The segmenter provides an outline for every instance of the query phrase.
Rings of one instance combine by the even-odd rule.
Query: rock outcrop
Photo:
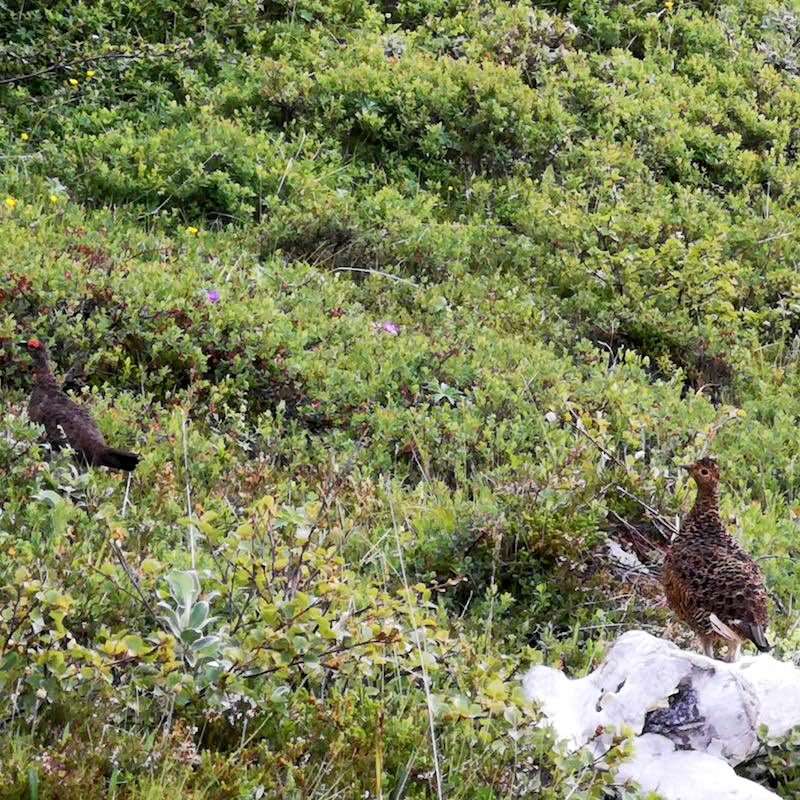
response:
[[[619,769],[617,779],[621,783],[631,780],[669,800],[751,800],[774,797],[773,793],[739,776],[731,768],[757,753],[759,726],[766,725],[772,738],[782,736],[800,723],[800,669],[765,654],[744,657],[732,664],[680,649],[673,644],[640,631],[630,631],[619,638],[600,667],[584,678],[572,680],[559,671],[548,667],[534,667],[522,678],[526,695],[538,703],[551,726],[570,748],[587,747],[598,757],[608,750],[615,730],[632,729],[636,735],[634,756]]]

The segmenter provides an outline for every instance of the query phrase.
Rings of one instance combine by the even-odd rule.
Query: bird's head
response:
[[[689,473],[695,481],[700,489],[713,490],[718,486],[720,479],[720,471],[717,462],[712,458],[708,457],[704,457],[693,463],[684,467]]]
[[[48,364],[48,355],[46,346],[40,339],[33,337],[18,343],[26,350],[33,360],[35,367],[40,368],[46,368]]]

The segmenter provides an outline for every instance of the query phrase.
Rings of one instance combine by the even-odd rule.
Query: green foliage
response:
[[[0,3],[0,398],[0,798],[77,798],[394,796],[467,798],[636,796],[635,787],[613,789],[584,753],[564,752],[519,695],[518,676],[530,663],[549,662],[581,675],[624,627],[663,626],[656,588],[627,585],[604,555],[605,540],[644,518],[636,496],[670,516],[688,503],[689,488],[673,467],[710,446],[724,464],[724,510],[740,538],[762,561],[775,600],[770,635],[786,658],[800,645],[789,612],[797,600],[796,533],[800,487],[798,348],[800,326],[798,9],[772,2],[498,3],[344,0],[73,3]],[[24,412],[30,365],[14,342],[33,333],[49,342],[57,368],[112,442],[144,455],[129,485],[115,473],[78,471],[68,453],[50,454]],[[795,782],[790,740],[770,744],[748,773],[791,796]],[[622,731],[608,762],[625,757]]]
[[[764,727],[759,733],[761,749],[755,758],[741,767],[740,772],[752,780],[758,781],[774,790],[781,797],[793,797],[800,786],[800,762],[798,762],[798,744],[800,740],[800,735],[797,729],[781,740],[777,741],[769,735]]]

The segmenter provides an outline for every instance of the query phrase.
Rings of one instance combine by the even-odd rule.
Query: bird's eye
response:
[[[700,475],[704,477],[706,477],[709,475],[709,471],[707,469],[703,468],[700,471]]]

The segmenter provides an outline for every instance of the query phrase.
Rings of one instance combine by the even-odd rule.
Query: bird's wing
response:
[[[738,547],[718,546],[697,551],[675,566],[694,606],[716,615],[721,622],[727,625],[736,621],[742,621],[764,625],[767,621],[767,595],[762,574],[757,564]]]
[[[41,420],[45,427],[48,435],[48,439],[59,440],[65,437],[70,446],[77,451],[84,453],[90,453],[96,449],[105,446],[104,438],[88,411],[74,402],[61,392],[52,392],[41,406]]]
[[[741,621],[763,625],[767,623],[768,598],[763,576],[759,567],[750,557],[742,558],[741,553],[734,552],[721,555],[717,569],[722,589],[715,609],[720,617],[726,622]]]

